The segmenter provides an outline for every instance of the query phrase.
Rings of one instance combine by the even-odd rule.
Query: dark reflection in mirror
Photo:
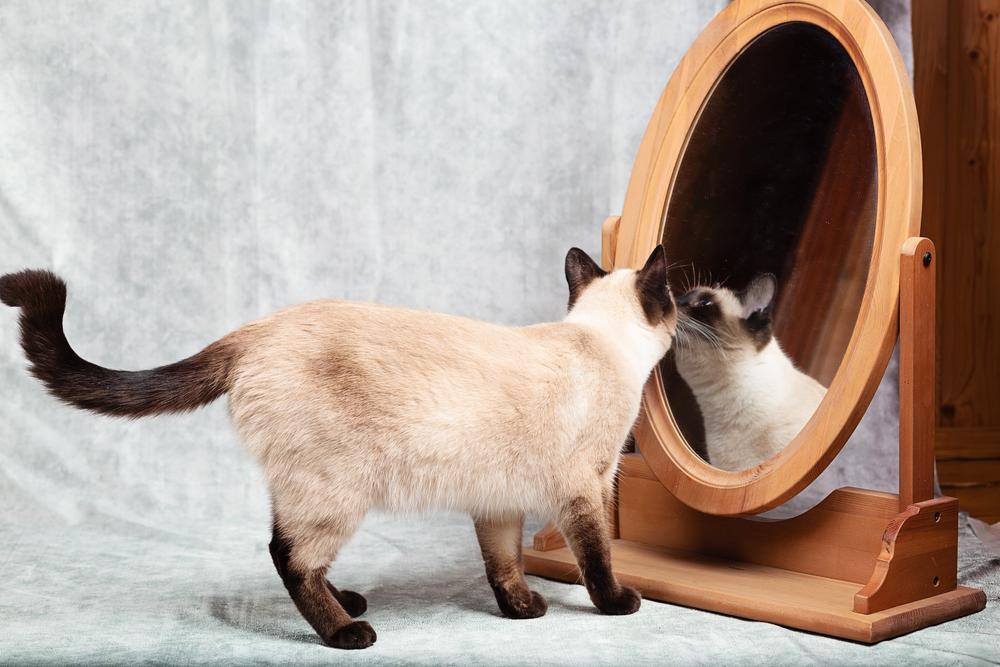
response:
[[[801,393],[828,386],[842,359],[859,312],[872,253],[877,199],[877,158],[872,120],[862,81],[848,53],[832,35],[809,23],[787,23],[765,32],[744,49],[725,72],[705,104],[689,138],[671,191],[662,236],[674,265],[670,278],[678,296],[695,285],[728,288],[730,311],[741,309],[740,297],[760,276],[773,275],[774,296],[761,313],[788,360],[804,375]],[[674,416],[689,445],[710,462],[708,442],[721,433],[717,415],[708,420],[689,384],[678,372],[673,352],[663,363],[664,388]],[[792,420],[775,397],[788,385],[786,376],[775,372],[769,380],[766,374],[741,387],[729,387],[732,408],[763,419]],[[770,432],[758,423],[758,431],[739,429],[756,441],[771,439],[771,443],[733,441],[732,446],[747,449],[719,467],[742,469],[761,463],[787,444],[812,412],[811,408],[792,431],[786,423]],[[746,333],[762,323],[732,326]],[[740,419],[733,418],[729,429],[740,427]]]

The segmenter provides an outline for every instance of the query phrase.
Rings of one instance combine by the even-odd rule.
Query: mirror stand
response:
[[[957,586],[958,503],[953,497],[933,498],[934,453],[935,251],[927,238],[910,238],[902,248],[899,304],[900,493],[894,494],[855,488],[838,488],[812,509],[788,520],[719,516],[696,511],[675,498],[654,475],[639,453],[622,456],[616,508],[610,512],[614,569],[619,580],[640,590],[647,598],[748,618],[867,643],[873,643],[979,611],[986,601],[983,591]],[[551,524],[538,533],[524,552],[525,570],[531,574],[572,583],[580,580],[574,557],[558,532]],[[611,268],[619,218],[610,218],[604,223],[602,262]],[[646,419],[637,428],[649,428]]]

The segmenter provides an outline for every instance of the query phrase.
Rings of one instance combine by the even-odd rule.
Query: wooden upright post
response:
[[[901,255],[900,292],[899,377],[899,458],[899,498],[901,511],[912,504],[932,499],[934,478],[935,382],[935,272],[937,260],[934,244],[928,238],[912,237],[904,243]]]

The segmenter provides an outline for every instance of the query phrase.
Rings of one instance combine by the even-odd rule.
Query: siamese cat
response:
[[[130,418],[192,410],[228,393],[230,414],[242,441],[263,469],[272,494],[273,534],[269,553],[297,609],[330,647],[365,649],[377,640],[371,624],[354,618],[366,612],[367,602],[361,594],[335,587],[325,579],[329,566],[370,509],[409,513],[437,509],[465,511],[472,516],[488,579],[502,614],[518,620],[543,616],[548,603],[527,585],[521,558],[522,525],[526,513],[555,520],[575,556],[592,601],[603,614],[631,614],[640,608],[640,593],[618,583],[610,567],[608,527],[605,514],[622,447],[638,415],[642,388],[653,368],[672,346],[678,314],[668,285],[664,248],[659,246],[640,270],[604,271],[580,249],[571,249],[564,260],[570,307],[563,321],[510,328],[448,315],[346,301],[316,301],[288,308],[234,331],[187,359],[151,370],[124,371],[102,368],[79,357],[65,339],[62,323],[67,291],[63,281],[48,271],[28,270],[0,277],[0,301],[20,308],[21,341],[33,375],[64,403],[101,414]]]
[[[696,286],[677,299],[679,318],[674,353],[678,372],[692,390],[704,419],[707,456],[713,466],[730,471],[746,470],[767,461],[788,445],[810,418],[826,393],[826,388],[794,366],[772,333],[772,312],[777,280],[770,274],[759,274],[741,293],[719,286]]]

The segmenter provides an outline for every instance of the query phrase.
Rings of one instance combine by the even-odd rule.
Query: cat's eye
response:
[[[709,307],[713,305],[713,301],[709,298],[702,298],[695,302],[694,307],[700,309]]]

